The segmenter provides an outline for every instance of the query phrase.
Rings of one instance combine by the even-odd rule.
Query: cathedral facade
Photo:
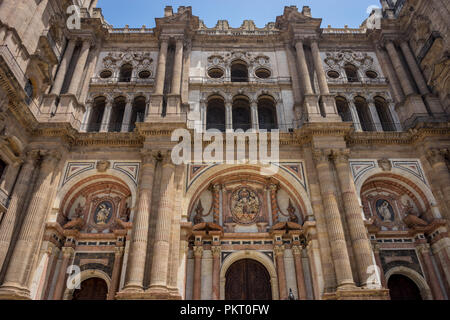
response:
[[[2,0],[0,10],[0,299],[66,300],[107,299],[265,300],[386,299],[447,300],[450,296],[450,125],[449,1],[441,0],[381,0],[381,7],[357,28],[322,26],[322,19],[313,17],[310,7],[287,6],[274,21],[261,28],[248,19],[237,29],[224,20],[209,28],[189,7],[166,7],[154,28],[115,28],[105,20],[96,0]],[[206,151],[212,142],[204,138],[210,133],[217,140],[227,140],[227,147],[244,146],[244,153],[250,158],[251,135],[279,149],[269,173],[259,161],[206,161],[193,155],[181,163],[174,161],[173,150],[181,140],[172,138],[176,130],[189,134],[188,144]],[[203,137],[198,146],[193,140]]]

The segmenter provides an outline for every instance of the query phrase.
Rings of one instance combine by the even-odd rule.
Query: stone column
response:
[[[422,73],[410,48],[407,42],[405,41],[401,41],[400,46],[413,77],[421,94],[425,95],[430,93],[429,89],[423,77]]]
[[[374,129],[378,132],[383,132],[383,128],[375,105],[374,100],[367,100],[368,105],[370,114],[372,119]]]
[[[201,99],[200,102],[200,114],[201,130],[204,132],[206,132],[207,128],[207,103],[206,99]],[[196,130],[198,128],[196,124],[195,126]]]
[[[430,248],[429,244],[422,244],[418,246],[418,250],[420,253],[424,264],[425,270],[432,293],[435,300],[445,300],[442,292],[440,286],[439,281],[437,276],[431,259],[430,252]]]
[[[433,174],[442,192],[443,198],[445,202],[447,209],[442,212],[443,216],[450,222],[450,213],[448,210],[450,210],[450,173],[447,166],[445,158],[445,154],[448,153],[448,149],[429,149],[427,152],[427,158],[433,170]]]
[[[232,113],[232,102],[230,101],[226,101],[225,105],[226,111],[226,131],[231,131],[233,130]]]
[[[92,75],[93,77],[97,63],[97,62],[101,49],[99,45],[94,49],[96,50],[90,50],[91,52],[90,56],[91,56],[88,63],[89,65],[87,68],[86,76],[82,85],[82,87],[79,101],[82,103],[85,101],[87,96],[89,92],[89,87]]]
[[[103,116],[101,125],[100,132],[108,132],[111,119],[113,105],[113,101],[110,99],[109,98],[106,102],[106,104]]]
[[[392,65],[390,60],[387,56],[385,50],[381,46],[376,46],[376,53],[381,65],[382,69],[389,79],[390,84],[392,89],[393,95],[397,103],[402,102],[405,98],[397,76]]]
[[[53,300],[62,300],[64,291],[66,288],[66,284],[67,270],[70,261],[73,256],[75,250],[71,247],[63,247],[62,250],[62,255],[63,257],[56,283],[55,291],[54,292],[53,296]]]
[[[274,225],[278,223],[279,217],[278,213],[279,213],[278,203],[277,196],[278,186],[275,184],[271,184],[269,185],[270,197],[271,210],[272,220],[272,225]]]
[[[36,167],[39,156],[39,151],[29,151],[26,160],[23,165],[17,181],[15,189],[12,195],[8,209],[0,225],[0,269],[1,269],[5,260],[13,235],[14,229],[19,219],[24,206],[25,200],[26,197],[32,187],[31,182],[31,178]]]
[[[379,268],[381,284],[383,288],[387,288],[387,283],[382,266],[380,255],[380,248],[378,244],[377,243],[373,243],[372,246],[376,263],[378,268]]]
[[[222,186],[219,184],[215,184],[211,186],[211,190],[213,194],[213,222],[216,224],[220,225],[220,194]]]
[[[259,128],[258,109],[257,101],[256,100],[252,100],[251,103],[251,117],[252,129],[254,130],[258,130]]]
[[[65,52],[57,73],[51,92],[52,94],[59,95],[61,91],[63,85],[67,70],[71,61],[75,47],[76,43],[76,40],[72,39],[68,42]]]
[[[211,249],[213,257],[213,261],[212,288],[212,296],[213,300],[220,300],[220,275],[221,261],[220,263],[221,247],[219,246],[212,246]]]
[[[386,44],[386,48],[387,50],[393,65],[394,69],[397,74],[400,81],[400,83],[406,96],[411,95],[415,93],[415,91],[411,83],[408,78],[408,75],[403,66],[396,48],[395,47],[392,41],[387,41]]]
[[[161,95],[163,94],[166,69],[166,63],[168,47],[168,39],[163,38],[165,39],[161,39],[161,45],[158,58],[158,68],[156,77],[155,88],[155,95]]]
[[[358,268],[358,273],[360,282],[360,286],[364,287],[368,285],[367,280],[369,277],[369,267],[374,265],[372,249],[368,237],[362,214],[362,209],[357,196],[353,178],[350,171],[349,156],[349,150],[339,150],[333,152],[333,159],[335,164],[341,191],[345,214],[355,258]]]
[[[114,300],[116,292],[117,292],[119,285],[120,276],[122,264],[122,260],[124,251],[124,247],[116,247],[115,250],[115,257],[111,281],[110,289],[107,296],[107,300]]]
[[[294,109],[297,105],[299,107],[302,100],[302,95],[299,77],[298,75],[298,71],[297,64],[295,60],[295,57],[292,51],[291,46],[290,44],[286,44],[285,48],[287,57],[287,60],[291,76],[294,101]]]
[[[45,218],[50,200],[49,197],[53,192],[53,188],[56,184],[55,177],[55,173],[59,168],[59,162],[61,155],[56,151],[46,151],[40,153],[43,157],[39,174],[28,207],[9,266],[6,273],[3,285],[0,289],[0,297],[4,294],[9,295],[20,296],[29,299],[30,295],[30,291],[28,285],[30,276],[31,276],[36,249],[40,242],[41,231]]]
[[[362,128],[358,113],[354,102],[353,97],[352,99],[348,99],[349,106],[355,129],[355,131],[360,132],[362,132]]]
[[[314,94],[312,88],[311,82],[310,75],[307,64],[302,40],[297,40],[295,45],[297,53],[297,61],[300,68],[300,75],[301,75],[304,88],[304,92],[306,95],[310,95]]]
[[[131,123],[132,111],[133,108],[132,101],[131,97],[129,97],[126,104],[122,124],[121,132],[129,132]]]
[[[194,271],[193,292],[193,300],[200,300],[201,298],[201,279],[203,248],[202,246],[195,246],[194,248],[193,246],[194,256]]]
[[[153,183],[155,172],[156,160],[154,156],[151,152],[146,151],[142,153],[142,170],[139,183],[139,196],[137,202],[137,209],[133,223],[133,232],[131,240],[127,267],[127,271],[125,285],[123,291],[143,291],[143,284],[145,267],[149,227],[149,219],[151,207],[153,187]]]
[[[179,95],[181,94],[181,79],[183,63],[183,40],[181,39],[177,39],[176,42],[175,56],[174,63],[174,67],[172,81],[172,94]]]
[[[150,286],[149,290],[156,294],[160,293],[165,294],[167,291],[167,280],[169,257],[170,235],[172,216],[172,205],[173,199],[172,194],[174,187],[174,175],[175,167],[172,162],[170,152],[167,152],[164,156],[162,164],[162,173],[160,187],[160,200],[156,222],[155,239],[153,253],[153,261],[151,271]]]
[[[299,300],[306,300],[307,298],[306,287],[303,270],[302,257],[302,247],[300,246],[292,246],[292,251],[293,251],[295,267],[297,284],[298,295]]]
[[[336,274],[338,288],[355,287],[348,252],[341,218],[335,194],[332,172],[330,167],[329,158],[331,154],[331,150],[314,150],[314,155],[325,212],[325,216],[331,248],[331,252]]]
[[[287,295],[286,278],[284,260],[284,253],[285,247],[281,245],[275,245],[274,250],[276,261],[277,274],[278,278],[279,292],[279,296],[280,300],[287,300],[288,294]]]
[[[84,116],[83,123],[81,127],[81,132],[87,132],[89,127],[89,124],[93,109],[93,101],[90,101],[86,102],[86,111]]]
[[[320,56],[320,53],[317,40],[313,40],[311,43],[311,47],[314,63],[315,68],[318,78],[319,85],[320,91],[322,95],[328,95],[330,94],[329,90],[328,83],[323,67],[322,60]]]
[[[393,101],[392,100],[388,100],[390,101],[387,101],[389,105],[389,110],[392,118],[394,122],[394,125],[396,129],[396,131],[400,132],[402,131],[402,127],[397,113],[395,109],[395,105]]]
[[[68,91],[69,94],[72,94],[76,96],[81,82],[81,80],[85,67],[89,53],[90,47],[90,41],[86,40],[84,40],[82,46],[80,54],[73,73],[70,85]]]

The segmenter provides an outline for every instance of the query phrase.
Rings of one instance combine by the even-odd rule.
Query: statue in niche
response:
[[[383,199],[381,199],[376,202],[376,210],[379,216],[382,218],[383,222],[393,222],[394,220],[394,212],[392,207],[389,202]]]
[[[195,210],[196,214],[194,217],[194,225],[196,225],[204,222],[203,215],[203,211],[204,211],[201,200],[200,200]]]
[[[70,221],[63,226],[64,229],[72,229],[81,230],[85,224],[83,212],[84,211],[84,207],[81,206],[81,204],[80,202],[75,210],[75,211],[74,215]]]
[[[97,225],[105,225],[110,221],[112,214],[112,205],[109,201],[105,201],[101,203],[100,203],[97,208],[94,215],[94,220]]]
[[[235,192],[232,197],[232,207],[231,211],[234,218],[237,223],[245,224],[249,224],[255,222],[260,210],[260,203],[259,199],[256,194],[252,191],[246,188],[243,188],[236,191]]]
[[[296,209],[295,208],[292,204],[291,199],[289,199],[289,205],[287,209],[287,210],[289,214],[289,222],[297,223],[298,225],[299,220],[297,216],[295,214]]]

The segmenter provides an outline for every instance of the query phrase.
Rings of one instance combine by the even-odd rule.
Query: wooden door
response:
[[[86,280],[81,283],[80,289],[75,289],[72,300],[107,300],[107,292],[108,290],[106,282],[102,279],[98,278],[91,278]]]
[[[397,274],[390,276],[388,283],[388,286],[390,293],[391,300],[422,300],[419,288],[417,286],[412,280],[405,276]]]
[[[228,270],[226,275],[225,296],[226,300],[271,300],[272,298],[270,276],[264,266],[260,263],[254,260],[248,259],[240,260],[233,264]]]

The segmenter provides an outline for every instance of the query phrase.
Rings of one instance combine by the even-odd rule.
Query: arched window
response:
[[[338,113],[344,122],[353,122],[353,120],[350,109],[348,103],[348,102],[345,98],[341,97],[336,97],[336,104]]]
[[[125,110],[126,102],[125,98],[123,97],[117,97],[114,101],[110,119],[108,131],[111,132],[120,132],[122,128],[123,118]]]
[[[99,97],[94,100],[92,113],[90,118],[88,122],[88,125],[87,132],[99,132],[101,127],[103,117],[105,109],[106,103],[106,98],[104,97]]]
[[[206,130],[212,129],[216,129],[225,132],[225,120],[226,116],[224,100],[220,97],[214,97],[209,100],[206,113]]]
[[[375,105],[381,124],[382,127],[384,131],[396,131],[389,108],[388,104],[387,103],[384,98],[380,97],[376,97],[374,100]]]
[[[348,82],[357,82],[359,81],[357,68],[353,65],[351,64],[347,64],[344,68],[347,78]]]
[[[375,130],[370,113],[369,107],[367,103],[366,99],[365,99],[361,97],[356,97],[354,101],[360,122],[361,127],[363,131],[373,131]]]
[[[234,82],[248,82],[248,69],[247,65],[244,61],[240,60],[237,60],[232,63],[231,68],[231,81]]]
[[[274,100],[270,97],[261,97],[258,102],[258,111],[259,129],[263,129],[268,130],[278,129],[278,124],[275,105]]]
[[[251,121],[251,113],[249,101],[246,97],[239,97],[234,100],[233,105],[232,115],[233,121],[233,130],[241,129],[245,131],[249,130],[252,126]]]
[[[130,132],[134,131],[136,122],[145,122],[146,99],[144,96],[140,96],[135,98],[133,104],[133,108],[130,126],[129,129]]]
[[[119,82],[129,82],[131,81],[132,73],[133,68],[131,64],[127,63],[127,64],[122,65],[121,69],[120,69]]]

